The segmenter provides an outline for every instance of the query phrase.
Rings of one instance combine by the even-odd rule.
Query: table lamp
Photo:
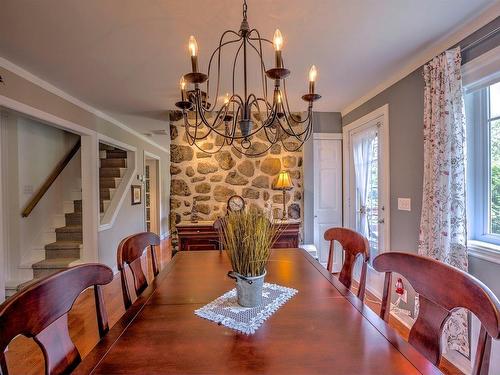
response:
[[[278,190],[282,190],[283,194],[283,211],[282,220],[286,220],[286,205],[285,201],[286,195],[286,190],[290,190],[293,186],[292,182],[288,171],[281,171],[279,174],[278,178],[274,186],[274,189]]]

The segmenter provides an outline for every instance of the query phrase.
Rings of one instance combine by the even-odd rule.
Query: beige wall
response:
[[[5,205],[2,212],[7,219],[4,227],[8,235],[4,239],[6,246],[5,258],[7,287],[13,287],[32,278],[33,274],[30,265],[45,258],[44,245],[55,241],[54,227],[63,226],[64,203],[79,198],[73,198],[81,187],[81,167],[80,152],[76,154],[27,218],[21,217],[21,212],[57,164],[75,144],[79,137],[74,134],[47,125],[10,111],[3,111],[2,151],[4,156],[2,160],[2,168],[7,175],[3,179]]]
[[[167,233],[168,229],[169,195],[170,179],[169,169],[170,159],[168,153],[126,130],[55,94],[0,66],[0,74],[6,84],[0,84],[0,95],[7,98],[42,111],[90,130],[109,137],[137,148],[137,174],[144,174],[143,155],[147,151],[160,157],[162,170],[161,175],[162,196],[161,209],[161,221],[160,226],[162,233]],[[130,206],[130,192],[127,192],[127,197],[119,212],[114,226],[110,229],[99,232],[98,240],[99,252],[99,261],[111,266],[116,266],[116,249],[119,242],[122,238],[132,233],[144,230],[144,205]],[[132,183],[139,184],[140,182],[134,178]]]

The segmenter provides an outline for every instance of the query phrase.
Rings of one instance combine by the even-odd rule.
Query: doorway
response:
[[[329,228],[342,226],[342,134],[320,133],[315,133],[313,137],[314,171],[314,243],[318,251],[318,257],[321,264],[326,265],[328,259],[329,247],[329,242],[323,239],[324,233]],[[342,252],[337,249],[338,243],[334,243],[336,247],[334,252],[333,267],[334,272],[340,271],[342,264]]]
[[[370,262],[380,253],[389,250],[390,209],[389,204],[389,161],[388,106],[385,105],[343,128],[344,147],[344,180],[345,198],[344,203],[345,225],[361,233],[368,239],[370,246]]]
[[[159,158],[149,153],[145,153],[144,162],[144,170],[145,214],[145,231],[152,232],[160,236],[160,175]]]

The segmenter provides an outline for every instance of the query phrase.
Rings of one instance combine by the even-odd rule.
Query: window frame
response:
[[[500,234],[491,233],[491,193],[490,184],[491,180],[490,135],[490,122],[495,120],[490,117],[490,111],[489,88],[494,82],[489,85],[466,95],[467,121],[467,167],[470,173],[467,173],[468,204],[469,240],[478,241],[496,245],[500,245]]]

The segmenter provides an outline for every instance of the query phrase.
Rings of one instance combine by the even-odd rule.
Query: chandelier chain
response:
[[[243,7],[243,18],[246,19],[247,19],[247,4],[246,0],[244,0]]]

